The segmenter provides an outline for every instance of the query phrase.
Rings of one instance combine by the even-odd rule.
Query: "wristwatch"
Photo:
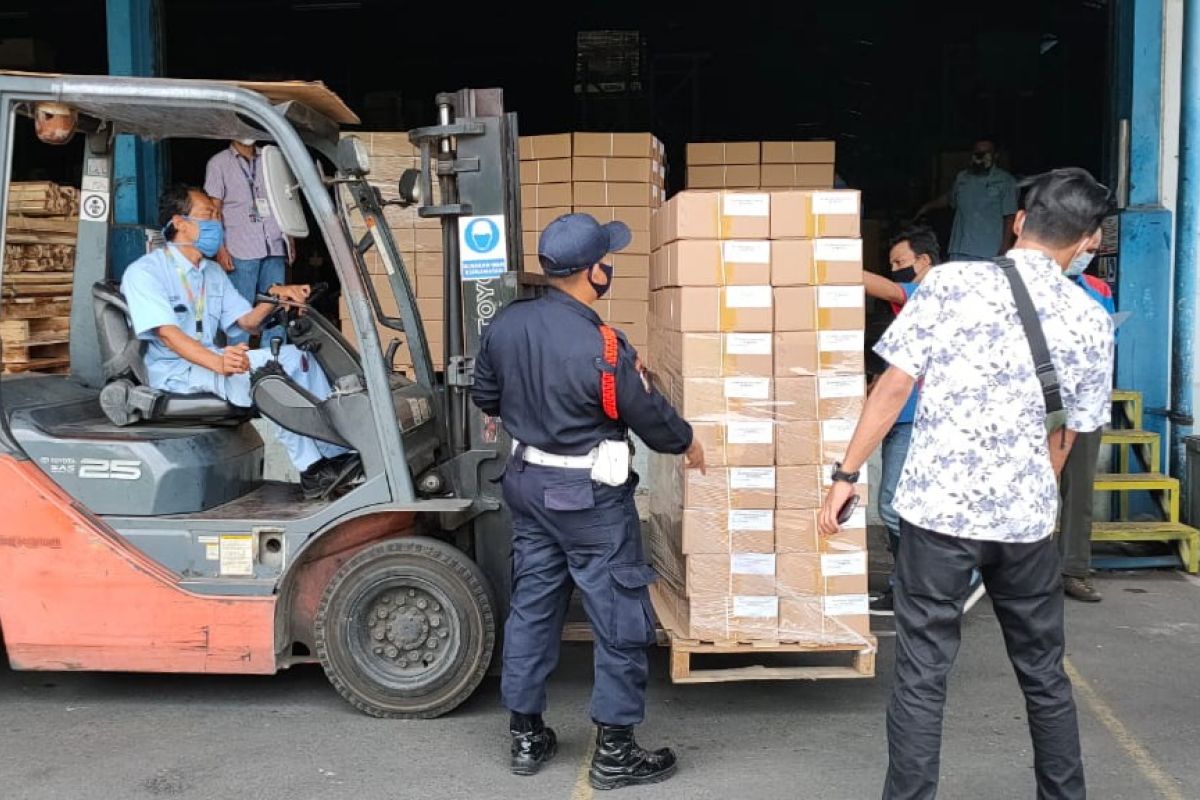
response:
[[[857,484],[860,476],[860,471],[848,472],[842,471],[842,466],[841,462],[835,462],[831,474],[831,482],[844,482],[852,484]]]

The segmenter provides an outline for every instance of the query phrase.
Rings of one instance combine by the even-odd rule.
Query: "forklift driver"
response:
[[[270,349],[249,349],[245,343],[218,348],[215,341],[218,330],[230,334],[255,333],[276,306],[265,302],[252,307],[235,289],[226,273],[213,259],[222,244],[223,229],[211,198],[198,188],[178,185],[169,188],[160,196],[159,211],[167,246],[147,254],[128,266],[120,286],[127,302],[135,335],[147,343],[145,361],[153,388],[181,394],[212,393],[239,407],[251,407],[251,371],[261,368],[273,358]],[[340,447],[308,438],[274,425],[275,431],[300,475],[301,489],[306,499],[319,497],[344,474],[355,455]],[[330,383],[318,364],[292,345],[280,347],[278,362],[289,378],[321,401],[330,394]],[[311,291],[308,285],[274,285],[267,292],[285,303],[303,304]]]

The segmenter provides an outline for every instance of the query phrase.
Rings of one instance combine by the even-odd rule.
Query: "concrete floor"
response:
[[[562,741],[560,755],[539,777],[520,779],[506,773],[506,714],[498,707],[496,679],[488,679],[474,697],[448,718],[427,722],[379,721],[357,714],[332,691],[318,668],[302,668],[270,678],[182,677],[0,672],[0,796],[6,800],[84,800],[167,797],[273,800],[500,798],[578,800],[592,796],[579,780],[591,735],[586,716],[590,677],[590,646],[571,643],[553,683],[551,719]],[[667,680],[665,652],[655,655],[647,722],[640,734],[645,744],[671,743],[683,762],[677,778],[660,786],[617,793],[622,798],[858,800],[877,797],[885,767],[884,710],[889,690],[892,643],[884,630],[875,680],[815,683],[789,682],[674,686]],[[1166,572],[1101,577],[1105,600],[1100,606],[1068,605],[1069,664],[1075,675],[1091,796],[1130,800],[1200,798],[1200,681],[1200,584]],[[968,616],[947,712],[941,797],[992,800],[1033,797],[1031,754],[1020,696],[1006,661],[996,622],[985,600]]]

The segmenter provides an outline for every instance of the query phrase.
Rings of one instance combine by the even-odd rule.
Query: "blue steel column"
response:
[[[163,170],[162,148],[158,143],[145,141],[129,135],[117,137],[114,150],[113,201],[113,228],[110,240],[110,264],[113,277],[119,278],[127,265],[146,251],[142,227],[157,225],[157,197],[161,190]],[[122,76],[151,77],[161,74],[158,0],[106,0],[109,74]]]
[[[1117,387],[1142,391],[1145,403],[1145,429],[1167,436],[1170,358],[1166,343],[1170,338],[1170,305],[1172,252],[1170,211],[1162,206],[1160,193],[1161,139],[1161,86],[1163,47],[1163,0],[1133,0],[1119,19],[1118,115],[1130,120],[1129,155],[1129,202],[1120,215],[1120,256],[1117,287],[1118,309],[1132,314],[1117,335]],[[1155,472],[1165,469],[1163,464],[1154,465]]]
[[[1196,322],[1197,263],[1200,251],[1200,130],[1200,0],[1185,0],[1184,10],[1178,188],[1178,213],[1176,227],[1176,256],[1174,282],[1174,323],[1172,340],[1171,407],[1172,414],[1171,457],[1173,473],[1186,481],[1186,459],[1183,438],[1191,434],[1192,427]]]

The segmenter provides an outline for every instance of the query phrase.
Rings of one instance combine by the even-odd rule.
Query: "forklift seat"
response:
[[[98,282],[92,287],[93,309],[106,384],[101,391],[99,401],[104,414],[116,426],[128,426],[140,421],[153,422],[173,421],[218,424],[237,424],[251,417],[252,409],[235,406],[211,393],[180,394],[161,391],[150,386],[147,369],[143,358],[145,343],[138,339],[132,327],[126,300],[114,282]]]

